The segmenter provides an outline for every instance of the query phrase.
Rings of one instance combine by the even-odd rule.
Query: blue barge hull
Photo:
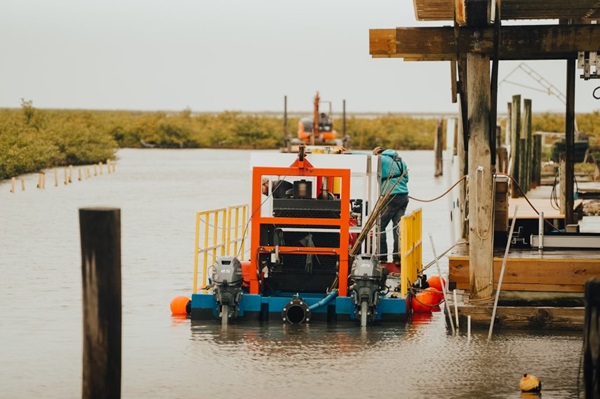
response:
[[[264,296],[256,294],[243,294],[240,299],[237,319],[244,320],[282,320],[282,310],[292,299],[297,298],[296,294],[287,296]],[[333,322],[340,321],[349,321],[356,320],[355,307],[351,297],[337,297],[327,304],[312,310],[312,320]],[[192,320],[217,320],[219,317],[217,304],[213,293],[196,293],[191,296],[191,311],[190,315]],[[405,298],[383,297],[377,307],[377,313],[375,321],[405,321],[408,313]],[[300,297],[309,306],[313,306],[323,299],[326,295],[304,294]]]

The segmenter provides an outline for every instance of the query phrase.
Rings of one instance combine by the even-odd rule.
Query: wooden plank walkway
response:
[[[549,198],[529,198],[529,202],[524,198],[509,198],[508,211],[509,220],[512,220],[513,214],[514,216],[515,207],[518,207],[517,219],[539,219],[538,213],[543,212],[545,220],[553,220],[564,219],[565,215],[558,210]],[[574,202],[574,210],[577,211],[583,204],[583,200],[579,199]]]
[[[600,276],[600,249],[592,250],[549,250],[515,249],[508,252],[502,287],[502,291],[572,292],[583,293],[585,283],[588,279]],[[468,245],[464,243],[455,247],[449,258],[449,280],[451,284],[455,283],[457,289],[469,290],[469,266]],[[494,253],[494,290],[497,286],[504,254],[503,250],[497,249]]]

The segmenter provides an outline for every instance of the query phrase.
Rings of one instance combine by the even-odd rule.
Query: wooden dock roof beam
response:
[[[575,1],[555,0],[503,0],[499,1],[503,20],[562,19],[578,20],[581,19],[600,19],[600,2],[597,0],[579,0]],[[467,0],[413,0],[416,19],[420,21],[453,21],[455,8],[459,9],[465,6],[465,3],[474,2]],[[473,1],[477,3],[481,1]]]
[[[493,57],[493,42],[494,34],[493,27],[483,28],[456,28],[448,27],[403,27],[388,29],[370,29],[370,54],[375,58],[403,58],[408,61],[440,61],[457,60],[457,54],[477,53]],[[578,51],[600,51],[600,25],[550,25],[504,26],[500,27],[499,60],[531,60],[576,59]],[[458,39],[454,39],[457,32]]]

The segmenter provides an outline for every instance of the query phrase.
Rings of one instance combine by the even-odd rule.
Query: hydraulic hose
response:
[[[314,310],[323,306],[327,304],[332,300],[338,295],[338,291],[337,289],[333,289],[326,297],[314,304],[309,307],[309,310],[313,311]]]

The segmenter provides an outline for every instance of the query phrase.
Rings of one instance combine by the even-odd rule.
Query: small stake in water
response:
[[[471,339],[471,315],[468,315],[467,318],[467,337],[469,343]]]
[[[518,208],[516,205],[515,208],[510,230],[506,246],[498,283],[493,309],[488,337],[488,343],[490,342],[492,334],[496,312],[500,291],[507,259],[508,253],[512,239]]]
[[[445,304],[444,308],[446,309],[448,317],[451,327],[453,335],[455,334],[455,329],[450,310],[448,303],[448,297],[445,282],[442,275],[434,245],[431,233],[430,232],[429,236],[436,265],[441,281],[441,285],[444,298]]]

